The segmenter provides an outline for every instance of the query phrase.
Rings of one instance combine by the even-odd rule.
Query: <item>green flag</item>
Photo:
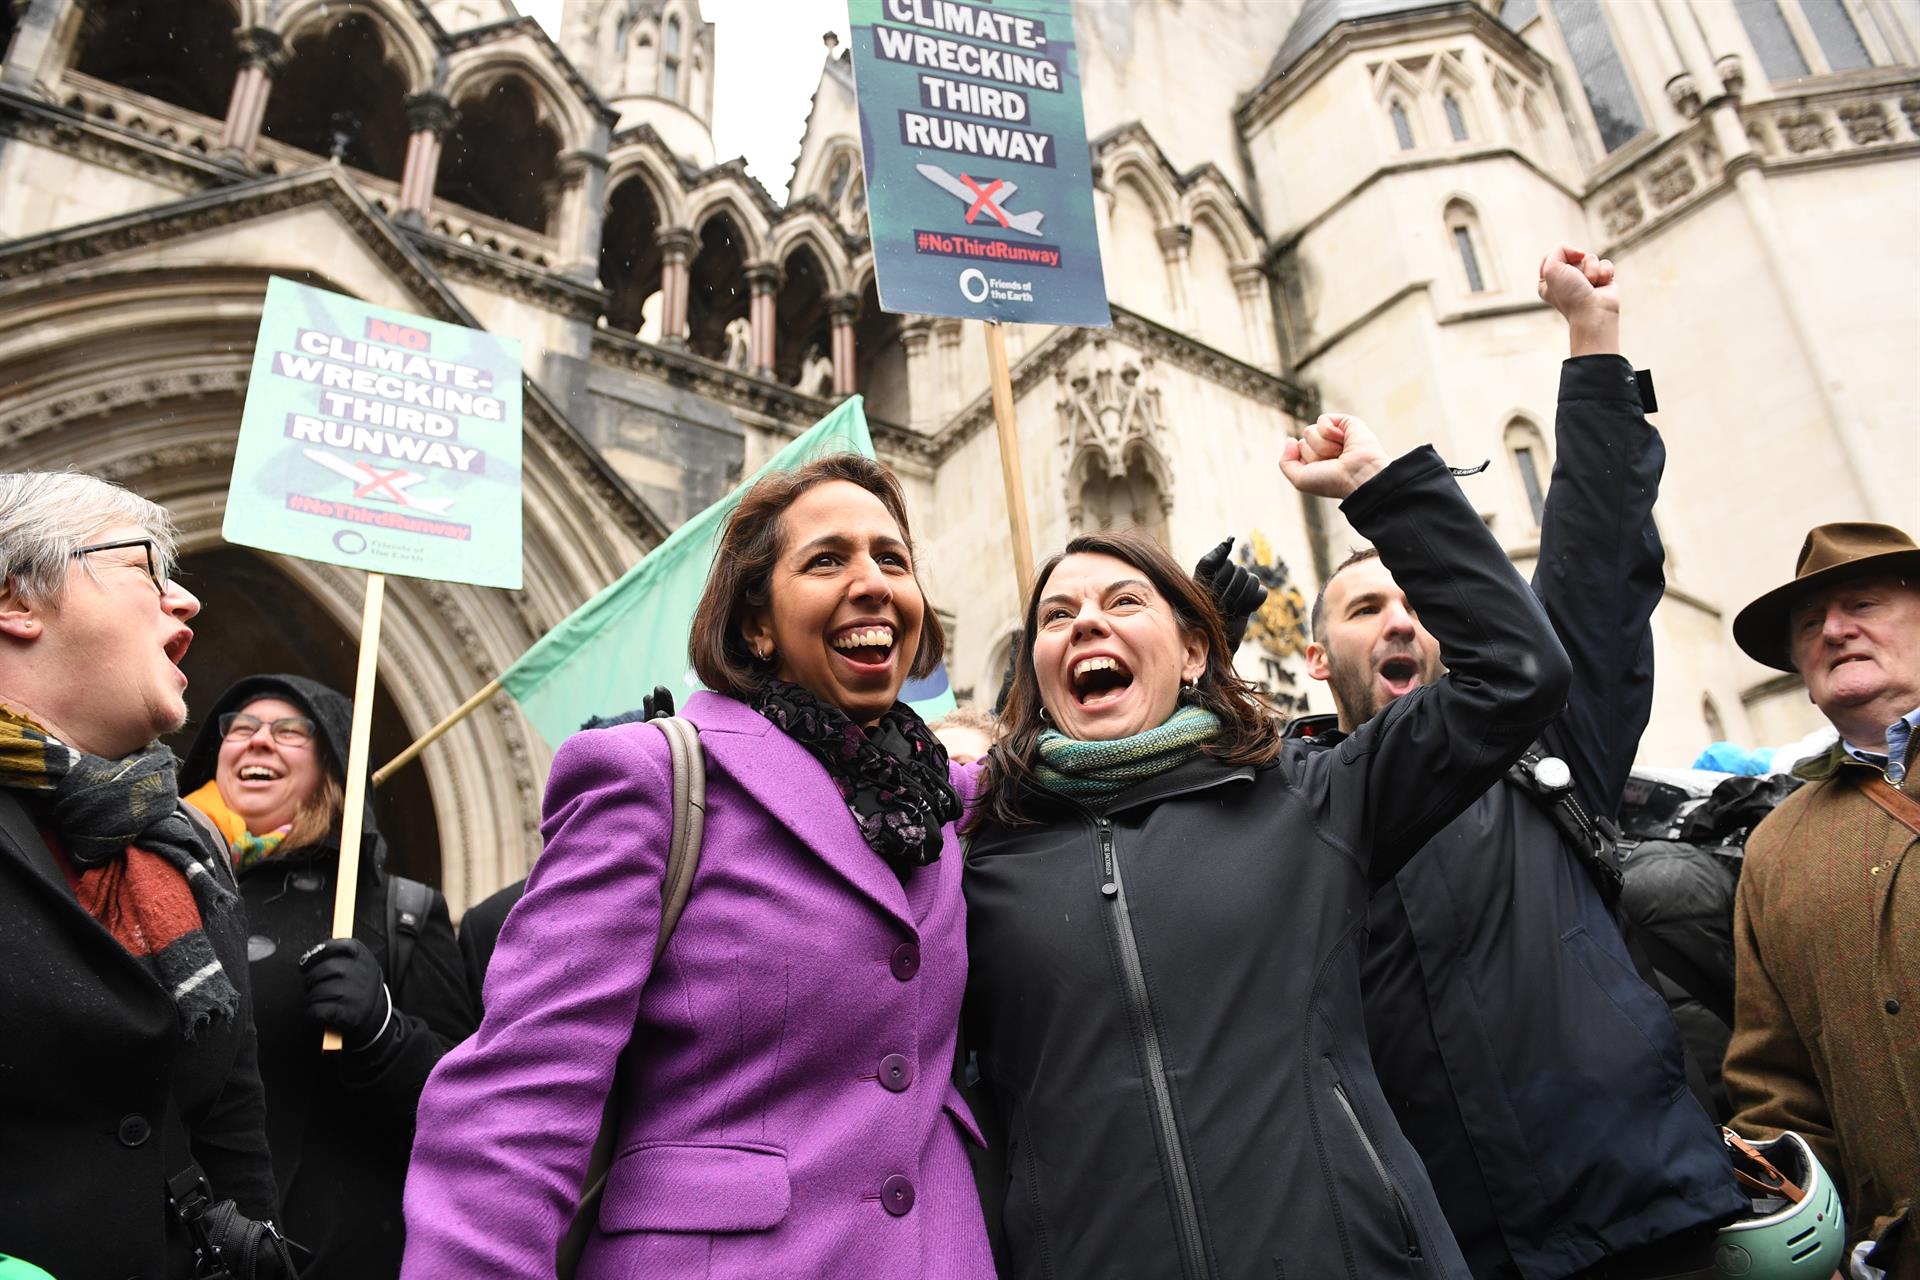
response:
[[[855,452],[871,458],[874,451],[860,396],[853,396],[782,450],[726,497],[688,520],[628,571],[541,638],[499,678],[549,745],[557,745],[593,716],[609,716],[636,709],[656,685],[665,685],[680,700],[699,684],[689,668],[688,645],[691,625],[724,523],[745,492],[762,477],[832,453]],[[943,669],[923,681],[913,681],[903,694],[925,718],[934,719],[955,705]]]

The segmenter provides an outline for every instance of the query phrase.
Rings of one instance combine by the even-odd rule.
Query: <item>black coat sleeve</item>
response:
[[[187,1118],[192,1155],[206,1175],[215,1200],[234,1199],[243,1215],[256,1220],[278,1218],[278,1198],[266,1132],[266,1097],[259,1066],[257,1029],[254,1019],[244,913],[236,906],[230,918],[208,928],[221,963],[240,995],[239,1009],[227,1033],[233,1051],[220,1089]],[[214,871],[238,894],[231,872],[221,856]],[[215,1045],[188,1046],[186,1062],[214,1051]]]
[[[1546,731],[1547,746],[1570,765],[1578,798],[1592,813],[1615,815],[1640,738],[1650,718],[1655,681],[1651,617],[1664,592],[1663,549],[1652,515],[1666,456],[1658,431],[1644,417],[1634,372],[1622,356],[1598,355],[1568,359],[1562,367],[1556,428],[1556,455],[1542,524],[1540,552],[1533,585],[1571,661],[1573,676],[1566,712]]]
[[[1341,507],[1349,522],[1373,543],[1410,605],[1439,643],[1448,675],[1397,700],[1330,750],[1308,758],[1309,769],[1325,769],[1320,786],[1323,830],[1358,853],[1376,885],[1392,877],[1429,839],[1486,791],[1564,706],[1569,679],[1568,663],[1542,608],[1432,448],[1425,445],[1398,459],[1350,495]]]
[[[476,1002],[470,989],[464,961],[456,942],[445,897],[436,892],[401,983],[388,983],[397,1028],[376,1047],[361,1054],[341,1053],[339,1068],[342,1085],[367,1097],[371,1105],[411,1128],[425,1081],[442,1056],[474,1032],[478,1021]],[[382,947],[383,964],[388,952]]]

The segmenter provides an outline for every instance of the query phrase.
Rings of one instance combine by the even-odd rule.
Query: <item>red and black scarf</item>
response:
[[[178,799],[174,755],[158,741],[117,761],[88,755],[58,741],[30,721],[0,708],[0,787],[31,793],[77,872],[76,899],[148,970],[176,1002],[183,1033],[189,1038],[216,1015],[233,1017],[239,996],[216,956],[203,924],[210,915],[231,910],[238,897],[220,878]]]

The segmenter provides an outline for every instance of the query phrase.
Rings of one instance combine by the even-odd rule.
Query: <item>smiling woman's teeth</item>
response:
[[[1114,658],[1101,656],[1089,658],[1076,665],[1073,670],[1073,675],[1076,679],[1085,675],[1092,671],[1118,669],[1118,663]]]
[[[277,775],[267,768],[260,766],[245,766],[238,771],[238,775],[241,780],[273,780]]]
[[[886,627],[871,627],[847,633],[836,638],[831,642],[834,648],[842,650],[870,647],[888,648],[893,644],[893,631]]]

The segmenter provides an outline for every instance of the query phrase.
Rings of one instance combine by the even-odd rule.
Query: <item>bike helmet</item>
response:
[[[55,1280],[52,1276],[42,1269],[23,1259],[0,1253],[0,1280]]]
[[[1750,1198],[1752,1211],[1718,1230],[1713,1275],[1728,1280],[1825,1280],[1841,1267],[1846,1245],[1844,1215],[1832,1182],[1804,1139],[1790,1131],[1771,1141],[1750,1143],[1724,1128],[1723,1136],[1733,1160],[1736,1179]]]

